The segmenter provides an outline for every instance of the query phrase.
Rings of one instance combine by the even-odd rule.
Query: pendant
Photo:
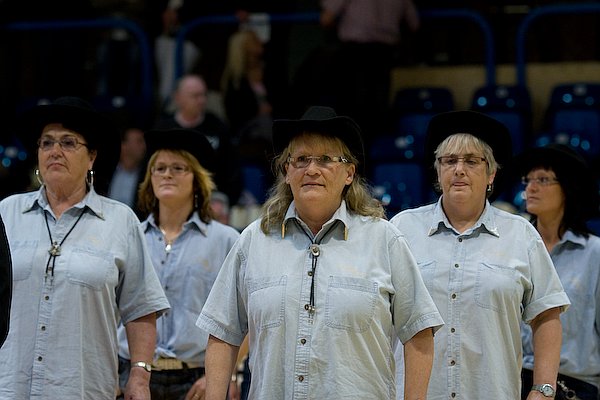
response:
[[[171,251],[172,247],[171,243],[167,243],[165,247],[165,250],[168,254]]]
[[[60,254],[61,249],[60,245],[56,242],[51,243],[51,247],[48,251],[51,256],[54,257],[59,256]]]

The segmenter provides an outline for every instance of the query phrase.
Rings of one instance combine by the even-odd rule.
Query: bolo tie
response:
[[[50,274],[52,283],[54,276],[54,270],[55,266],[56,258],[61,255],[61,247],[69,235],[81,219],[86,209],[82,209],[81,213],[75,222],[63,238],[59,243],[52,238],[52,235],[50,230],[46,211],[44,211],[45,222],[46,224],[47,230],[51,245],[48,251],[49,255],[45,271],[45,281],[48,277],[49,272]]]
[[[327,235],[337,224],[339,220],[332,224],[325,233],[321,236],[320,240],[313,240],[310,235],[300,223],[296,220],[294,220],[298,226],[311,241],[308,250],[310,252],[312,259],[311,271],[308,273],[311,278],[311,284],[310,293],[309,304],[305,304],[304,308],[308,311],[310,317],[313,318],[316,311],[315,300],[315,277],[318,257],[320,256],[320,248],[319,246],[321,242]]]

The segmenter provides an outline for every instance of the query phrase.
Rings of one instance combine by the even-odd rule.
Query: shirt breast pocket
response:
[[[368,329],[374,317],[378,288],[376,283],[365,279],[350,277],[342,277],[330,276],[328,285],[326,303],[325,317],[327,326],[334,328],[357,332],[362,332]]]
[[[13,280],[16,281],[26,280],[31,274],[33,266],[36,250],[39,245],[38,241],[16,241],[10,245],[13,272],[12,270]]]
[[[513,268],[487,263],[481,263],[478,268],[476,277],[475,302],[481,307],[495,311],[501,314],[505,314],[507,308],[509,308],[513,300],[513,297],[516,292],[516,272]]]
[[[112,266],[110,262],[111,258],[111,254],[104,252],[100,252],[94,249],[78,248],[74,248],[70,253],[66,260],[67,270],[67,276],[70,283],[87,287],[94,290],[101,290],[107,282]]]
[[[279,277],[267,277],[253,280],[248,283],[249,290],[248,299],[248,307],[249,317],[259,329],[267,329],[279,327],[283,323],[285,312],[285,293],[287,282],[287,276]]]
[[[436,269],[436,261],[428,261],[424,262],[418,262],[418,268],[423,281],[426,287],[430,293],[433,293],[434,282]]]

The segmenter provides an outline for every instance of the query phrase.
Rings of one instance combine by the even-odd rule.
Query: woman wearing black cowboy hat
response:
[[[332,109],[325,107],[311,107],[300,120],[276,120],[272,126],[275,151],[276,182],[264,207],[262,218],[246,228],[226,260],[197,323],[210,334],[207,350],[207,400],[224,399],[239,345],[248,333],[252,377],[249,398],[266,399],[391,399],[396,395],[392,345],[397,334],[407,352],[407,399],[424,399],[430,372],[433,332],[443,323],[424,286],[402,235],[383,218],[383,206],[371,197],[362,176],[364,151],[359,127],[350,118],[336,115]]]
[[[214,165],[214,151],[205,137],[190,129],[170,129],[166,130],[154,130],[146,133],[147,152],[148,156],[144,179],[139,189],[139,207],[148,217],[142,225],[154,266],[171,306],[171,310],[158,321],[156,343],[150,387],[152,398],[167,400],[191,399],[196,400],[202,397],[205,384],[204,363],[207,334],[194,325],[204,304],[223,261],[239,235],[235,229],[217,222],[214,218],[210,202],[211,194],[215,187],[210,170]],[[124,330],[120,327],[119,332],[119,354],[122,361],[121,384],[124,388],[129,372],[130,357]],[[238,387],[234,383],[231,392]]]
[[[586,221],[597,216],[599,203],[598,188],[594,177],[582,156],[566,145],[551,144],[528,150],[516,158],[515,165],[525,187],[526,210],[532,217],[532,221],[547,248],[563,286],[572,303],[568,312],[561,315],[562,329],[562,342],[560,358],[558,399],[571,399],[563,388],[573,391],[579,400],[597,400],[600,381],[600,253],[600,239],[592,234],[586,225]],[[532,333],[529,326],[524,325],[522,330],[523,342],[523,400],[527,395],[531,386],[535,364]]]
[[[133,362],[132,377],[126,391],[127,399],[149,400],[149,368],[154,348],[155,326],[156,317],[169,306],[153,268],[137,218],[131,209],[123,204],[97,194],[94,188],[94,170],[97,160],[113,158],[109,151],[118,152],[119,140],[111,125],[86,102],[78,98],[62,97],[50,104],[36,106],[22,117],[23,136],[30,144],[37,143],[38,177],[42,186],[38,191],[10,196],[0,202],[0,212],[4,220],[13,262],[13,297],[9,336],[0,351],[0,399],[46,398],[51,399],[92,399],[114,400],[117,383],[117,326],[121,320],[126,328]]]
[[[536,384],[541,391],[532,391],[528,399],[543,398],[555,389],[560,345],[560,311],[566,309],[569,303],[547,252],[536,231],[527,220],[493,207],[489,201],[499,167],[511,158],[510,135],[505,126],[493,118],[472,111],[455,111],[434,116],[427,127],[426,153],[435,171],[435,185],[442,193],[437,203],[401,212],[391,220],[405,234],[418,263],[424,280],[446,324],[435,336],[435,359],[427,399],[517,399],[520,395],[520,375],[521,357],[520,324],[522,319],[534,326],[536,345]]]

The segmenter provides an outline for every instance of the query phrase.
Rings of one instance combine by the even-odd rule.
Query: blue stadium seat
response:
[[[379,199],[385,207],[389,219],[398,212],[405,209],[419,206],[425,204],[429,200],[426,189],[427,185],[426,178],[421,164],[408,162],[388,162],[375,165],[373,171],[373,176],[372,180],[375,197]]]
[[[597,236],[600,236],[600,218],[594,218],[596,219],[589,220],[587,223],[588,228]]]
[[[500,121],[506,125],[510,132],[513,145],[513,154],[520,154],[531,141],[532,108],[530,95],[526,87],[518,85],[514,86],[496,85],[483,87],[476,90],[472,100],[471,109],[488,115]]]
[[[452,93],[449,89],[440,87],[416,87],[397,90],[392,108],[393,131],[392,135],[397,138],[411,144],[414,150],[412,155],[415,160],[421,160],[423,156],[424,139],[428,123],[432,116],[441,112],[452,111],[454,108],[454,101]]]
[[[242,165],[243,189],[255,199],[258,204],[262,204],[266,200],[268,188],[268,185],[266,177],[267,172],[261,167],[255,164],[247,163]]]
[[[423,151],[421,149],[417,149],[416,146],[415,139],[412,135],[402,136],[387,135],[375,138],[371,144],[369,150],[370,162],[373,163],[389,162],[406,161],[414,161],[418,153]]]
[[[580,150],[590,158],[600,155],[600,84],[584,83],[558,84],[552,91],[549,107],[546,111],[546,130],[549,135],[554,137],[554,141],[567,143]]]

